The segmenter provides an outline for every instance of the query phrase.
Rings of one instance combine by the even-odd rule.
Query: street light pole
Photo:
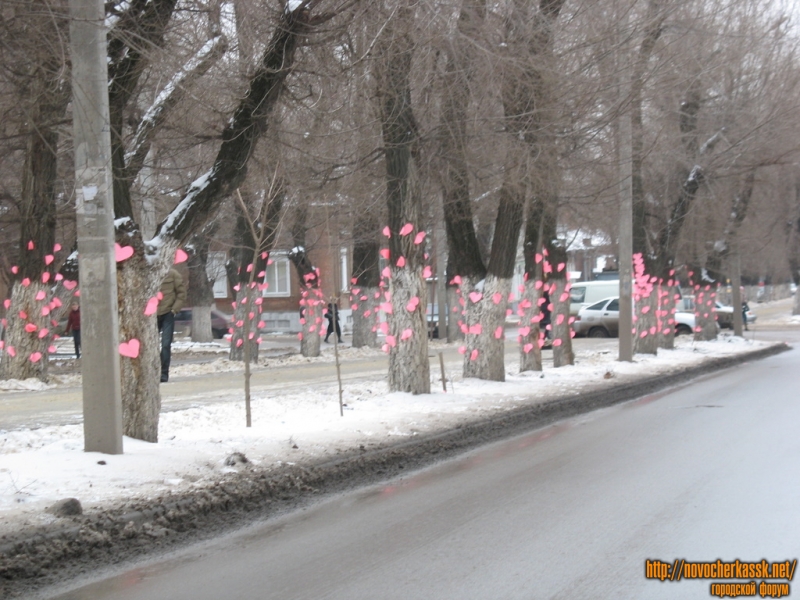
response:
[[[76,179],[76,203],[83,342],[82,373],[85,452],[122,453],[122,420],[120,370],[118,348],[118,315],[111,163],[105,16],[103,0],[70,0],[70,30],[72,67],[74,151]]]

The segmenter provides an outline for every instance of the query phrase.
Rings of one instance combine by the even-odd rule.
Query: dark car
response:
[[[232,326],[232,317],[221,312],[215,309],[211,309],[211,318],[212,334],[215,339],[222,339]],[[175,331],[187,334],[191,331],[192,317],[192,308],[185,308],[177,313],[175,317]]]

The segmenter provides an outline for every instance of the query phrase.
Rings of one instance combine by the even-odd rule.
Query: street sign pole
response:
[[[111,162],[105,15],[103,0],[70,0],[70,27],[73,100],[72,104],[76,182],[76,202],[81,302],[81,325],[83,348],[81,363],[83,398],[85,452],[122,453],[122,421],[120,371],[118,349],[118,321],[116,267],[114,251],[114,219]]]

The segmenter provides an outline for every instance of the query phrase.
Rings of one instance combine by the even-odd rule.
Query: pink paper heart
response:
[[[390,256],[390,250],[387,248],[382,248],[379,253],[381,257],[385,259],[385,260],[389,260]]]
[[[502,300],[503,297],[501,293],[497,292],[492,295],[492,300],[495,305],[499,304]]]
[[[49,282],[51,274],[48,272],[44,272],[41,277],[42,281],[42,283],[46,283],[45,284]]]
[[[393,313],[393,307],[391,303],[389,302],[385,302],[387,303],[381,303],[379,307],[382,311],[386,313],[391,314]]]
[[[482,298],[483,297],[482,293],[475,291],[469,293],[469,297],[472,302],[475,303],[479,302]]]
[[[530,327],[525,326],[527,327],[520,327],[518,331],[521,336],[525,337],[529,335],[530,333]]]
[[[562,345],[562,340],[559,338],[557,338],[553,340],[552,344],[554,347],[558,347]]]
[[[122,262],[128,259],[133,255],[135,251],[133,247],[129,246],[121,246],[115,242],[115,256],[116,262]]]
[[[452,282],[451,283],[455,285],[461,285],[462,281],[462,279],[460,275],[456,275],[452,280]]]
[[[119,351],[120,355],[126,357],[134,359],[138,357],[140,348],[140,343],[138,339],[133,338],[127,342],[123,342],[119,344]]]
[[[29,323],[25,325],[25,331],[29,333],[35,332],[37,330],[37,326],[33,323]]]
[[[60,273],[56,273],[55,278],[54,276],[55,281],[62,281],[63,279],[63,275]]]
[[[41,316],[47,316],[50,314],[51,310],[49,306],[43,306],[41,309]]]
[[[409,301],[406,306],[407,312],[411,312],[415,311],[420,301],[418,297],[414,295]]]
[[[54,244],[53,251],[54,253],[60,251],[62,247],[60,244],[56,243],[57,244]]]
[[[467,348],[465,346],[461,346],[458,348],[458,352],[463,355],[466,353]]]
[[[157,297],[151,297],[148,301],[144,310],[144,316],[150,316],[156,313],[159,301]]]
[[[57,348],[53,345],[52,345],[47,348],[48,353],[53,354],[57,352]]]
[[[18,274],[19,270],[18,265],[17,267],[16,265],[11,267],[11,272],[14,274]]]
[[[238,339],[236,342],[236,347],[241,347],[243,345],[243,341],[242,339]]]
[[[493,336],[497,339],[501,339],[503,337],[504,331],[502,326],[498,326],[495,331]]]
[[[387,278],[387,279],[391,277],[391,270],[388,266],[384,268],[381,273],[382,277]]]
[[[30,361],[34,363],[35,363],[42,359],[42,355],[39,351],[32,353],[29,358]]]
[[[478,324],[471,325],[468,330],[468,333],[474,335],[480,335],[482,332],[482,326],[480,323],[476,323]]]
[[[21,285],[24,287],[28,287],[29,286],[31,282],[29,278],[25,278],[21,281]]]
[[[37,301],[41,301],[45,299],[46,295],[46,293],[42,290],[40,290],[35,296],[35,300]]]
[[[391,347],[396,347],[396,340],[395,336],[390,335],[386,335],[386,343]]]
[[[415,237],[414,242],[415,245],[419,245],[424,239],[426,235],[426,231],[419,231]]]
[[[174,259],[174,264],[182,263],[188,260],[188,255],[183,249],[179,248],[176,251]]]
[[[423,270],[423,277],[427,279],[432,277],[432,270],[430,266],[425,266]]]
[[[50,265],[54,260],[54,256],[52,255],[47,255],[44,257],[44,261],[46,265]]]
[[[402,268],[405,266],[406,262],[405,257],[401,256],[400,256],[397,261],[396,264],[398,268]]]
[[[533,348],[533,344],[532,343],[528,343],[523,346],[523,350],[526,354],[531,352]]]
[[[401,341],[405,341],[413,336],[413,330],[409,328],[406,328],[401,334],[401,338],[400,336]]]
[[[11,303],[11,299],[6,299],[3,304],[6,310],[10,308]]]
[[[13,346],[9,346],[5,348],[5,350],[11,357],[15,357],[16,355],[16,351],[14,347]]]
[[[39,331],[38,336],[41,339],[47,336],[49,332],[50,331],[46,328],[43,328]]]
[[[383,235],[388,238],[392,237],[391,236],[391,232],[389,227],[387,226],[385,226],[382,231]]]
[[[27,247],[28,250],[34,250],[35,246],[34,242],[32,240],[28,242]]]
[[[28,316],[26,312],[24,311],[19,311],[18,314],[19,318],[23,320],[27,319]]]
[[[407,223],[400,229],[399,233],[401,236],[405,236],[409,234],[413,231],[414,228],[412,223]]]
[[[470,358],[471,361],[475,361],[478,358],[479,354],[479,350],[477,349],[473,349],[471,353]]]

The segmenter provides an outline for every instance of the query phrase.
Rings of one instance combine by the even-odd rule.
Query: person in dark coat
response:
[[[81,335],[80,312],[79,304],[77,301],[73,301],[70,306],[70,311],[68,315],[65,331],[67,333],[72,333],[75,349],[76,359],[80,359],[81,349]]]
[[[748,326],[748,319],[747,314],[750,310],[749,306],[746,301],[742,301],[742,316],[743,326],[745,331],[749,331]]]
[[[544,301],[541,306],[541,310],[542,318],[540,322],[540,326],[545,335],[545,344],[543,348],[552,348],[551,313],[551,301],[549,292],[545,290],[543,294]]]
[[[324,315],[328,322],[327,333],[324,340],[327,344],[329,336],[335,331],[339,343],[342,343],[340,325],[338,311],[338,304],[329,303],[326,311]]]
[[[160,290],[162,296],[157,309],[157,321],[158,329],[161,334],[161,382],[167,382],[169,377],[169,368],[171,360],[171,346],[173,338],[175,323],[175,316],[185,304],[187,296],[187,291],[182,277],[178,271],[173,268],[168,273],[162,283]]]

